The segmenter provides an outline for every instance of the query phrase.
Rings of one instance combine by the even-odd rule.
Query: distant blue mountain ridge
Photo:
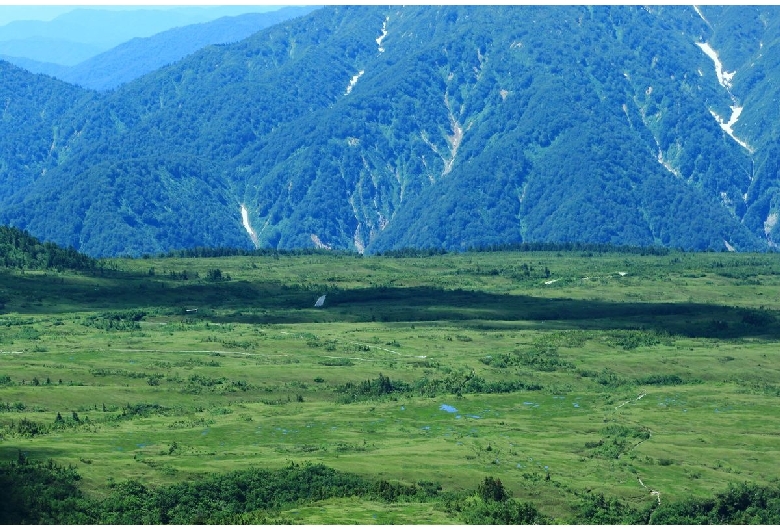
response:
[[[0,26],[0,55],[29,59],[45,63],[55,63],[71,66],[134,38],[151,36],[173,28],[206,22],[227,16],[235,16],[251,12],[257,13],[276,11],[280,7],[264,5],[248,6],[206,6],[176,7],[168,9],[133,7],[124,10],[93,8],[76,8],[49,21],[33,20],[19,20]]]
[[[24,57],[16,57],[1,53],[0,58],[34,73],[45,74],[82,87],[97,90],[110,90],[159,68],[175,62],[208,45],[236,42],[256,32],[283,21],[307,14],[316,8],[300,6],[284,8],[264,13],[248,13],[236,16],[227,16],[211,21],[174,28],[148,37],[136,37],[113,48],[71,65],[65,60],[44,62]],[[39,38],[39,45],[62,49],[62,54],[76,55],[84,48],[83,54],[88,54],[89,45],[77,45],[70,43],[60,46]],[[9,43],[0,43],[0,52],[4,50]]]

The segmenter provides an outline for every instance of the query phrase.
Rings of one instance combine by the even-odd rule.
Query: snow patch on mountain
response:
[[[626,103],[622,104],[622,109],[626,117],[630,127],[633,128],[633,124],[631,120],[630,116],[628,112],[628,107]]]
[[[659,144],[658,149],[657,161],[668,171],[676,177],[682,178],[682,174],[667,161],[665,159],[662,151]]]
[[[777,224],[780,216],[775,212],[770,214],[769,214],[767,218],[764,223],[764,231],[766,236],[768,237],[773,229]]]
[[[250,223],[249,218],[248,211],[243,202],[240,206],[242,219],[242,223],[247,233],[254,244],[255,248],[259,248],[259,240],[257,235]]]
[[[356,75],[352,77],[346,89],[345,94],[345,95],[349,95],[360,77],[364,74],[364,70],[360,70]]]
[[[743,110],[743,107],[731,106],[732,114],[728,122],[727,122],[714,111],[710,110],[711,115],[716,119],[722,129],[740,145],[751,153],[755,150],[745,142],[734,135],[733,128],[739,118],[740,115]]]
[[[725,71],[717,53],[708,43],[696,43],[702,50],[713,62],[716,70],[716,74],[719,82],[723,87],[730,91],[731,89],[731,81],[736,72],[729,72]]]
[[[450,117],[453,134],[447,138],[450,148],[450,158],[444,160],[445,166],[442,174],[443,176],[451,172],[460,145],[463,137],[463,130],[459,123],[452,116]]]
[[[445,153],[435,145],[430,139],[427,132],[423,130],[420,134],[422,140],[442,161],[444,165],[441,175],[443,177],[451,172],[460,146],[463,139],[463,127],[453,111],[449,98],[448,89],[444,95],[444,103],[447,109],[449,118],[452,135],[445,135],[448,149]],[[427,164],[423,156],[422,162],[427,169]],[[434,183],[433,177],[429,175],[430,183]]]
[[[356,249],[359,254],[364,254],[365,250],[365,245],[363,244],[363,240],[361,234],[361,223],[358,223],[353,237],[353,241]]]
[[[451,171],[461,143],[463,138],[463,129],[461,125],[453,112],[449,99],[448,91],[446,90],[444,100],[446,108],[447,106],[450,121],[450,125],[452,132],[452,136],[447,136],[447,140],[450,148],[450,156],[448,160],[443,157],[445,166],[442,176],[446,175]]]
[[[710,109],[710,112],[722,129],[726,133],[741,146],[752,154],[755,150],[746,142],[736,137],[733,130],[743,110],[743,107],[738,105],[737,98],[731,93],[732,84],[732,80],[737,71],[729,72],[725,71],[716,51],[707,43],[697,43],[697,45],[714,63],[717,78],[720,85],[727,90],[729,96],[734,104],[730,107],[732,112],[728,122]]]
[[[377,46],[378,44],[378,49],[379,53],[384,53],[385,49],[382,45],[383,40],[385,39],[388,33],[387,28],[387,23],[389,20],[389,15],[384,21],[382,27],[382,33],[376,40]]]
[[[311,234],[310,236],[312,241],[318,249],[322,249],[331,250],[332,248],[330,245],[324,244],[316,234]]]

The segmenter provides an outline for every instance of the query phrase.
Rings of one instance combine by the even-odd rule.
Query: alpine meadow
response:
[[[0,524],[780,524],[780,257],[780,8],[772,6],[297,6],[186,26],[127,42],[75,65],[0,61]]]

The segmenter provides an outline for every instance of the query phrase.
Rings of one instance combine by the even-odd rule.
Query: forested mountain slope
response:
[[[3,117],[3,126],[37,138],[41,146],[26,164],[0,165],[2,182],[17,179],[22,186],[2,188],[0,221],[93,255],[138,254],[199,245],[292,248],[319,246],[371,252],[410,246],[454,249],[526,241],[573,241],[723,250],[765,250],[780,240],[778,157],[778,26],[780,10],[773,7],[502,6],[498,7],[338,6],[279,24],[234,44],[207,48],[104,95],[79,91],[44,78],[28,76],[25,82],[39,92],[75,91],[68,109],[28,123]],[[71,130],[68,142],[52,142],[52,131]],[[9,140],[0,138],[0,158],[10,161]],[[19,98],[2,76],[0,96]],[[44,103],[31,99],[29,115],[38,115]]]

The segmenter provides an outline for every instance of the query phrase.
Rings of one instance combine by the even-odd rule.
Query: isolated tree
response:
[[[492,501],[501,502],[507,499],[508,495],[500,479],[491,477],[486,477],[478,487],[477,492],[482,499],[487,502]]]

